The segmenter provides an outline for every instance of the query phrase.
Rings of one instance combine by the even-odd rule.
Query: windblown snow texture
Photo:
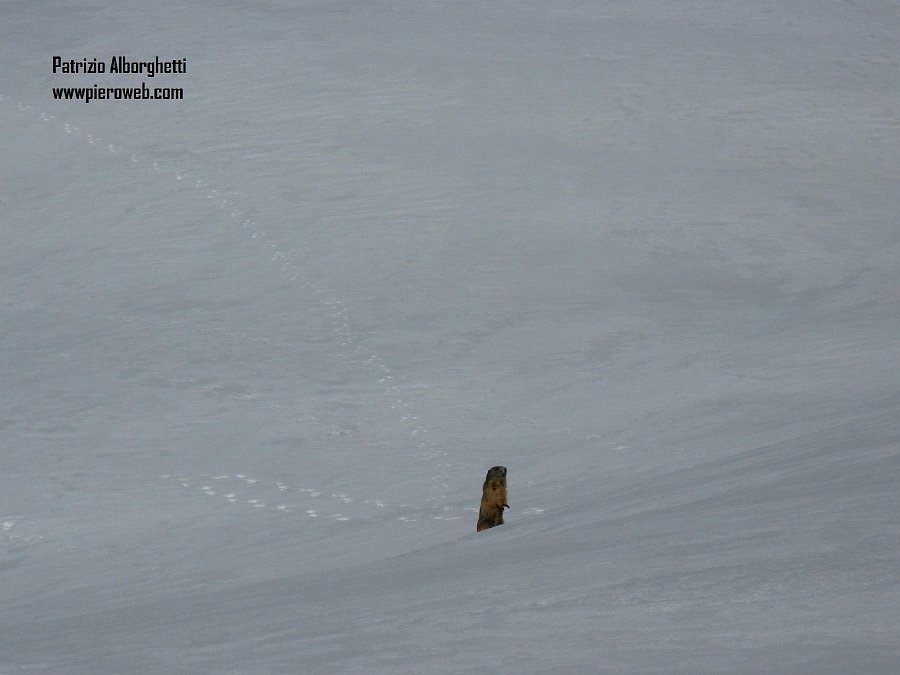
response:
[[[192,3],[82,0],[76,3],[0,3],[0,604],[0,673],[247,673],[894,673],[900,671],[900,340],[900,92],[897,2],[661,2],[318,2]],[[55,101],[52,86],[124,86],[134,75],[51,75],[52,56],[70,59],[186,59],[186,73],[156,76],[150,85],[184,87],[184,101]],[[483,473],[496,463],[510,467],[507,524],[475,535]]]

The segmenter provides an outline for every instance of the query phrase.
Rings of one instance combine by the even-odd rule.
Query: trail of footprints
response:
[[[383,395],[399,425],[417,449],[415,457],[430,463],[439,475],[432,478],[431,493],[425,500],[431,504],[441,503],[448,487],[449,455],[428,438],[428,430],[410,410],[409,403],[403,395],[390,369],[379,356],[360,346],[352,330],[349,313],[342,301],[307,279],[301,278],[301,272],[293,262],[290,255],[279,249],[252,217],[242,216],[237,203],[224,196],[221,191],[212,187],[201,177],[190,172],[163,166],[160,162],[147,159],[116,144],[107,142],[102,137],[82,131],[78,126],[60,120],[53,114],[38,112],[40,119],[45,123],[55,124],[66,133],[85,140],[90,145],[105,149],[110,155],[124,157],[137,168],[145,168],[161,174],[168,174],[176,181],[186,184],[205,197],[209,204],[227,215],[229,220],[247,231],[250,238],[282,272],[288,275],[291,282],[297,282],[303,290],[316,299],[320,307],[329,314],[333,332],[337,340],[338,355],[350,365],[367,372],[383,386]],[[17,102],[16,109],[35,113],[31,105]],[[0,94],[0,103],[9,102],[8,98]],[[214,492],[213,486],[207,486]]]
[[[241,508],[298,515],[311,519],[320,519],[340,522],[391,519],[406,522],[415,522],[423,520],[458,520],[477,512],[477,508],[432,507],[398,503],[392,505],[380,499],[357,499],[346,494],[320,490],[309,487],[295,487],[278,480],[264,480],[243,473],[237,474],[203,475],[196,477],[174,474],[159,475],[160,480],[168,481],[193,492]]]

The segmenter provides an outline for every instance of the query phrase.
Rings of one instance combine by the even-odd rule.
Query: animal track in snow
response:
[[[382,393],[386,408],[408,441],[410,455],[431,465],[433,471],[439,474],[430,484],[430,494],[424,497],[425,503],[436,504],[444,502],[449,483],[451,464],[448,453],[429,437],[429,430],[412,410],[400,384],[382,358],[364,347],[352,327],[351,315],[343,301],[317,283],[303,277],[290,252],[270,238],[265,227],[251,216],[252,208],[243,207],[227,196],[228,191],[210,185],[204,176],[177,166],[169,166],[95,134],[86,132],[76,125],[60,119],[56,114],[33,110],[32,106],[20,101],[15,108],[37,115],[43,123],[55,126],[64,133],[94,146],[100,146],[110,155],[120,157],[129,163],[134,171],[147,171],[163,176],[170,176],[173,181],[187,186],[214,209],[225,215],[224,225],[230,223],[247,231],[251,242],[264,254],[266,259],[309,295],[329,317],[337,354],[348,366],[383,385]],[[108,316],[113,321],[133,320],[148,323],[145,317]],[[199,486],[209,488],[208,496],[217,496],[213,486]],[[240,339],[253,339],[236,333],[232,337]],[[0,93],[0,103],[9,99]],[[193,330],[204,330],[204,327],[191,326]],[[215,328],[208,328],[215,332],[228,332]],[[265,508],[258,501],[255,508]]]
[[[158,476],[161,480],[170,481],[197,494],[213,498],[232,505],[287,514],[298,513],[312,519],[327,519],[342,522],[377,519],[393,519],[403,522],[416,522],[424,520],[458,520],[464,517],[461,512],[478,511],[471,508],[460,509],[449,506],[412,506],[408,504],[389,504],[381,499],[359,499],[344,493],[321,490],[305,486],[291,486],[279,480],[264,480],[241,473],[235,474],[201,475],[197,479],[181,474],[166,474]]]
[[[19,521],[13,518],[4,518],[0,523],[0,542],[4,542],[17,549],[43,541],[44,536],[36,534],[19,534]]]
[[[243,474],[221,474],[210,477],[202,475],[200,481],[180,475],[161,475],[160,479],[176,481],[183,488],[196,490],[204,495],[221,499],[228,503],[256,509],[269,509],[284,513],[302,512],[312,519],[322,515],[342,522],[355,518],[361,518],[370,507],[379,508],[377,504],[384,504],[379,500],[356,500],[346,494],[325,492],[307,487],[293,488],[279,480],[263,480]],[[316,502],[316,508],[306,508],[311,502]]]

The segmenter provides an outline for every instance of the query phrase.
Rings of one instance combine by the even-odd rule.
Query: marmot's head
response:
[[[486,480],[505,478],[507,473],[506,467],[502,466],[495,466],[488,470],[486,477]]]

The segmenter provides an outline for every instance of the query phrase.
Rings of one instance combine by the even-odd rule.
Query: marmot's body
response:
[[[489,469],[484,483],[477,526],[477,531],[481,531],[498,525],[503,524],[503,508],[508,508],[507,499],[506,467],[496,466]]]

